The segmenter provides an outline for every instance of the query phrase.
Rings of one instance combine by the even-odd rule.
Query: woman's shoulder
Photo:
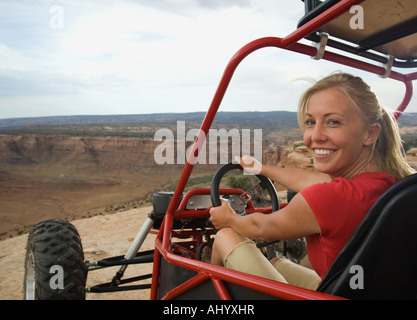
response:
[[[392,185],[397,181],[394,177],[384,172],[365,172],[358,174],[351,179],[347,179],[340,177],[338,177],[332,180],[333,183],[343,184],[348,185],[362,187],[367,187],[380,186],[384,188]]]
[[[395,183],[395,178],[392,176],[384,172],[363,172],[359,174],[358,174],[351,179],[351,180],[355,181],[360,180],[385,180],[394,181]],[[342,178],[335,178],[338,179],[344,179]]]

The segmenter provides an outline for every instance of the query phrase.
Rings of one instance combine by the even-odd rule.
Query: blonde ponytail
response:
[[[371,156],[380,170],[385,172],[393,176],[398,180],[415,173],[415,170],[411,168],[411,167],[406,160],[405,153],[402,143],[397,122],[394,120],[393,115],[381,106],[381,116],[377,121],[381,127],[381,132],[373,147],[373,151]]]

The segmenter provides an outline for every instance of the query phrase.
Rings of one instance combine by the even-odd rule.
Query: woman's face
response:
[[[330,88],[314,93],[310,98],[307,106],[307,110],[304,120],[305,129],[304,136],[304,142],[313,158],[314,162],[314,166],[317,171],[328,174],[333,178],[338,177],[352,178],[355,175],[363,171],[367,164],[369,157],[370,147],[374,140],[370,131],[370,126],[366,125],[362,116],[359,110],[351,100],[342,92],[334,88]]]

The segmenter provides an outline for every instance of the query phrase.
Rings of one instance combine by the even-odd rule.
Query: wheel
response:
[[[87,275],[87,268],[84,262],[84,256],[80,237],[75,227],[70,223],[66,221],[53,219],[44,221],[36,225],[29,234],[26,251],[25,263],[24,292],[26,300],[84,300]]]
[[[222,178],[228,171],[235,170],[244,170],[239,164],[229,163],[219,168],[215,174],[212,179],[210,194],[212,203],[215,208],[221,205],[219,190],[220,186],[220,182]],[[259,185],[263,190],[267,190],[271,199],[272,203],[272,212],[279,210],[279,202],[277,194],[275,189],[271,181],[267,177],[260,175],[255,176],[260,180]]]

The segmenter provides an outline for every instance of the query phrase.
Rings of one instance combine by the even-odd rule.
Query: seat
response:
[[[417,299],[417,259],[414,255],[417,247],[417,173],[403,179],[396,183],[383,194],[372,207],[351,237],[331,267],[317,290],[334,295],[351,299]]]

